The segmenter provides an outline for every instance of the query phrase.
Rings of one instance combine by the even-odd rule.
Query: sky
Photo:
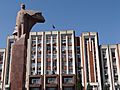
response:
[[[102,44],[115,44],[120,43],[120,0],[2,0],[0,3],[0,48],[5,48],[6,46],[7,35],[12,35],[12,33],[14,30],[15,25],[16,21],[16,17],[17,13],[20,9],[20,3],[24,3],[26,5],[26,9],[28,9],[40,11],[42,12],[44,17],[45,17],[46,22],[42,24],[36,24],[32,29],[32,31],[49,31],[53,30],[52,25],[54,24],[55,28],[56,26],[55,30],[75,30],[76,36],[80,36],[82,32],[98,32],[99,38],[99,43]]]

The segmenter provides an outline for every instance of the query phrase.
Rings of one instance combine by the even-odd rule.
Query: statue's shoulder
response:
[[[18,11],[18,14],[26,14],[28,12],[25,10],[22,10]]]

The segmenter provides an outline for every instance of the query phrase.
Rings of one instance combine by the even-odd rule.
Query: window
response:
[[[38,58],[41,58],[41,54],[38,54]]]
[[[51,62],[46,62],[46,66],[51,66]]]
[[[73,65],[72,61],[69,61],[68,63],[69,67],[72,67]]]
[[[39,88],[33,87],[31,88],[29,89],[31,90],[42,90]]]
[[[50,58],[51,56],[51,54],[47,54],[46,57],[46,58]]]
[[[66,46],[62,46],[62,50],[66,50]]]
[[[67,84],[72,83],[73,83],[73,78],[71,77],[65,77],[67,78],[63,78],[63,83]]]
[[[66,70],[62,70],[62,74],[67,74]]]
[[[39,76],[41,74],[41,70],[38,70],[37,73]]]
[[[69,71],[69,74],[73,74],[73,70],[71,68]]]
[[[68,50],[72,50],[72,46],[68,46]]]
[[[36,49],[36,47],[32,47],[32,51],[35,51]]]
[[[111,49],[111,53],[113,58],[115,57],[115,49]]]
[[[57,62],[55,61],[53,61],[53,67],[56,66],[57,66]]]
[[[41,79],[39,78],[35,78],[31,79],[31,84],[41,84]]]
[[[32,40],[32,44],[36,44],[36,40]]]
[[[37,63],[39,68],[40,66],[41,68],[41,63]]]
[[[50,88],[47,88],[47,90],[57,90],[57,88],[52,87],[48,87]]]
[[[51,74],[51,70],[46,70],[46,74]]]
[[[41,49],[41,47],[38,47],[38,51],[42,50]]]
[[[64,89],[62,90],[75,90],[71,87],[64,87]]]
[[[69,53],[68,57],[71,58],[72,58],[72,53]]]
[[[56,84],[57,83],[57,79],[55,78],[47,78],[47,84]]]
[[[72,41],[72,39],[68,38],[68,43],[71,43]]]
[[[66,62],[62,62],[62,66],[67,66],[67,63]]]

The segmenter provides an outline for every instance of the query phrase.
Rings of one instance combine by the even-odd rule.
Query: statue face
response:
[[[45,21],[45,20],[41,13],[34,13],[36,14],[32,15],[33,19],[37,22],[40,23],[44,23]]]

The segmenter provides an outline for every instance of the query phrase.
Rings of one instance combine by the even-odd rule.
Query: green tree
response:
[[[103,90],[110,90],[109,87],[110,86],[105,84]]]
[[[76,86],[77,90],[83,90],[82,82],[81,77],[81,67],[78,67],[78,71],[77,78],[77,82]]]
[[[87,90],[92,90],[92,88],[90,84],[91,83],[88,83],[87,88]]]

